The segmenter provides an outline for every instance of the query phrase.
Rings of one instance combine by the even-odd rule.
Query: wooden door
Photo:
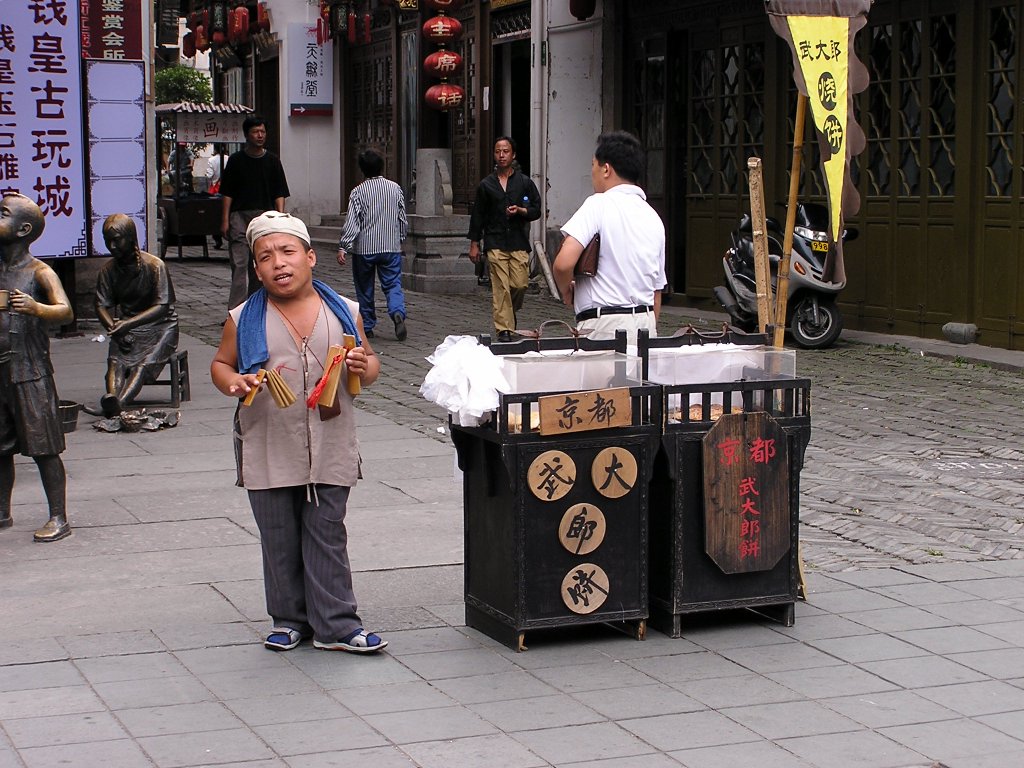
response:
[[[671,225],[686,213],[672,207],[672,182],[675,178],[671,159],[678,148],[669,140],[674,136],[670,119],[670,101],[675,92],[670,85],[677,56],[669,54],[668,33],[662,30],[643,39],[634,48],[636,55],[633,62],[632,116],[633,130],[645,148],[646,156],[645,176],[641,181],[649,203],[659,214],[666,227],[666,268],[671,292],[677,265],[677,255],[673,247],[675,231],[683,229]]]
[[[729,243],[729,235],[743,212],[748,211],[747,159],[755,155],[764,159],[766,190],[776,189],[782,177],[780,159],[783,155],[767,137],[777,137],[767,128],[778,113],[775,103],[766,99],[766,82],[777,69],[777,42],[766,42],[771,32],[762,16],[746,19],[720,19],[717,26],[701,26],[688,29],[690,48],[688,52],[685,184],[685,286],[688,297],[710,298],[714,286],[723,282],[721,258]],[[777,195],[766,195],[769,214],[777,214],[772,205],[779,199]],[[766,147],[774,148],[771,156],[765,157]]]
[[[956,3],[945,1],[889,3],[872,9],[868,26],[859,34],[858,51],[868,69],[872,83],[860,99],[860,122],[866,133],[867,147],[854,166],[861,197],[861,213],[848,222],[860,228],[860,238],[846,249],[847,288],[839,298],[851,327],[924,336],[937,335],[943,323],[969,317],[971,301],[963,286],[968,283],[969,191],[964,174],[969,136],[969,122],[958,112],[957,75],[961,61]]]
[[[463,56],[464,66],[461,82],[465,95],[463,103],[457,108],[449,111],[452,163],[453,206],[456,213],[467,213],[474,198],[475,190],[487,166],[481,165],[482,86],[487,82],[485,53],[482,47],[482,6],[476,3],[469,3],[454,14],[463,24],[463,37],[451,47]]]
[[[374,16],[370,43],[351,46],[346,45],[349,70],[346,76],[348,96],[348,130],[350,151],[341,154],[348,159],[344,167],[343,191],[346,202],[352,188],[363,180],[357,164],[358,153],[367,149],[373,149],[381,153],[385,159],[385,176],[398,179],[399,143],[396,127],[396,108],[397,77],[395,64],[397,35],[392,12],[382,8]]]
[[[1024,102],[1024,33],[1024,5],[1020,1],[1000,2],[990,0],[976,17],[975,47],[977,69],[975,103],[984,134],[976,144],[978,148],[972,181],[980,204],[981,221],[974,243],[976,254],[973,293],[978,309],[976,316],[981,332],[980,343],[1024,350],[1024,182],[1021,165],[1024,158],[1023,122],[1020,115]]]

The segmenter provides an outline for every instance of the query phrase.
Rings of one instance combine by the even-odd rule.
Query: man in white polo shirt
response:
[[[598,139],[591,170],[594,194],[587,199],[561,230],[566,237],[553,263],[554,277],[565,304],[575,307],[577,329],[589,331],[588,338],[612,338],[617,329],[626,329],[630,344],[636,344],[637,329],[648,329],[654,336],[661,302],[661,290],[666,284],[665,261],[665,229],[660,217],[647,202],[644,191],[637,185],[644,168],[644,151],[638,139],[624,130],[602,134]],[[574,277],[574,268],[584,249],[596,233],[600,235],[600,255],[596,275]]]

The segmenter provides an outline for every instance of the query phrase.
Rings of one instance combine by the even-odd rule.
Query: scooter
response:
[[[842,316],[836,304],[836,299],[846,282],[834,283],[823,280],[824,263],[829,251],[827,209],[821,204],[799,203],[797,207],[789,273],[786,323],[796,344],[807,349],[827,348],[837,340],[842,330]],[[733,325],[743,330],[752,331],[757,327],[757,302],[751,217],[744,214],[737,228],[731,233],[732,245],[722,258],[726,285],[714,287],[715,297],[730,316]],[[767,217],[768,248],[773,292],[777,285],[777,272],[783,251],[784,227],[775,218]],[[847,228],[841,237],[848,243],[858,236],[856,228]]]

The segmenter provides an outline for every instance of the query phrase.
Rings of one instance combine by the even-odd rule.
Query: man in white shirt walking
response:
[[[229,156],[226,151],[224,144],[218,143],[215,146],[215,154],[208,158],[206,168],[206,176],[208,181],[208,185],[207,189],[210,194],[218,194],[220,190],[220,186],[221,174],[227,163]],[[223,236],[218,232],[213,235],[215,249],[219,250],[223,248]]]
[[[613,338],[617,329],[626,329],[630,344],[636,344],[637,329],[647,329],[654,336],[661,303],[661,290],[666,286],[665,257],[665,228],[657,212],[647,203],[645,194],[638,184],[644,168],[644,152],[639,140],[627,131],[603,133],[598,139],[591,170],[594,195],[590,196],[562,228],[565,239],[553,263],[554,277],[565,304],[575,307],[577,329],[588,331],[588,338]],[[596,234],[600,234],[600,254],[597,273],[592,276],[574,276],[574,268],[585,247]]]

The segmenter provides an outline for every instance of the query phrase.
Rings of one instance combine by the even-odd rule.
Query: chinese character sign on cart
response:
[[[790,548],[790,471],[786,431],[766,411],[723,415],[703,440],[705,550],[723,572],[732,574],[762,571],[773,568]]]
[[[0,23],[0,193],[20,192],[36,201],[46,217],[46,228],[31,250],[36,257],[66,257],[87,256],[81,80],[81,46],[78,3],[70,0],[4,0]]]
[[[546,518],[557,523],[557,541],[570,556],[567,560],[553,556],[545,558],[558,573],[555,561],[568,564],[560,583],[549,581],[549,588],[559,587],[563,604],[572,614],[585,615],[595,612],[616,592],[620,593],[616,599],[623,600],[623,581],[634,582],[631,578],[623,579],[626,571],[635,566],[635,558],[627,565],[608,555],[605,536],[624,538],[636,519],[637,493],[633,493],[640,474],[634,446],[617,445],[601,449],[590,459],[591,451],[577,452],[576,458],[562,450],[548,450],[535,457],[529,465],[526,480],[532,495],[542,502],[553,502],[554,512],[565,509],[559,518],[554,514],[540,514],[537,522]],[[575,499],[590,497],[590,501],[578,501],[567,506],[559,501],[573,491]],[[582,478],[577,459],[584,461]]]

